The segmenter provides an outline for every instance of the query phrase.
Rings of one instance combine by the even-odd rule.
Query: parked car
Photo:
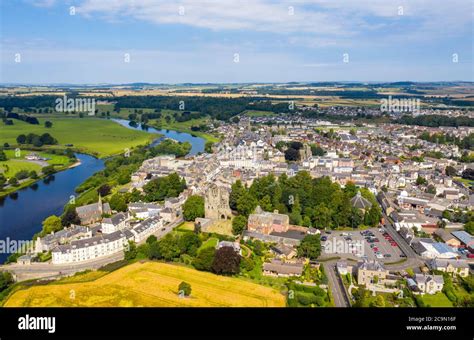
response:
[[[391,256],[391,254],[385,254],[384,257],[386,258],[390,258]]]
[[[408,257],[404,254],[400,254],[399,257],[404,258]]]
[[[321,239],[321,241],[327,241],[327,236],[322,236]]]
[[[472,253],[470,253],[466,255],[468,256],[466,257],[470,258],[474,258],[474,254]]]
[[[374,242],[379,242],[379,239],[378,238],[374,238]]]

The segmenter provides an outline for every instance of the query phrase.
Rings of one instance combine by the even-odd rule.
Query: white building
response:
[[[123,252],[129,240],[133,240],[134,236],[129,230],[125,230],[121,231],[117,231],[112,233],[74,241],[66,245],[60,245],[52,250],[52,264],[62,264],[73,263],[91,260],[121,252]]]

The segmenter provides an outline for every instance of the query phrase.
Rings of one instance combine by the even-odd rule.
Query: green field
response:
[[[18,172],[23,170],[30,171],[35,171],[39,174],[42,168],[39,164],[36,164],[28,161],[13,159],[9,160],[0,162],[0,172],[7,178],[14,176]]]
[[[74,277],[69,280],[51,284],[21,287],[12,293],[4,303],[4,307],[144,307],[282,307],[286,305],[285,297],[279,290],[260,285],[237,278],[217,275],[182,266],[157,262],[135,262],[110,273],[98,272],[88,272]],[[189,297],[180,297],[178,293],[178,286],[184,280],[191,285],[192,291]]]
[[[74,149],[78,151],[94,155],[101,158],[121,153],[126,149],[149,143],[156,137],[145,132],[128,129],[110,120],[94,118],[60,117],[61,118],[49,117],[47,119],[39,117],[40,125],[32,125],[19,120],[14,120],[14,125],[10,126],[0,125],[1,136],[0,141],[2,145],[6,142],[12,145],[16,145],[16,137],[21,134],[35,133],[37,134],[50,133],[58,142],[63,147],[67,144],[72,144]],[[54,124],[52,128],[44,128],[45,119],[50,121]]]
[[[432,295],[428,294],[423,295],[422,300],[423,298],[423,300],[427,306],[436,307],[453,307],[452,303],[447,297],[444,293],[440,292]]]

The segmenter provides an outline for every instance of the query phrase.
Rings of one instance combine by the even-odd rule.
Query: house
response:
[[[156,232],[163,227],[163,221],[162,217],[158,216],[153,216],[141,222],[135,226],[130,230],[134,236],[134,241],[137,243],[147,239],[148,237]]]
[[[109,234],[118,230],[125,228],[128,215],[124,213],[119,213],[109,218],[104,218],[102,221],[101,225],[101,229],[102,233],[107,234]]]
[[[134,202],[136,203],[129,203],[128,206],[128,211],[134,216],[140,219],[145,219],[154,216],[158,215],[161,209],[159,205],[152,203]]]
[[[292,276],[301,276],[303,272],[304,265],[298,262],[292,263],[294,262],[285,262],[278,260],[272,260],[271,262],[267,262],[263,264],[263,274],[269,276],[289,277]]]
[[[81,222],[81,225],[87,225],[96,222],[100,221],[102,219],[102,215],[106,214],[108,215],[112,213],[109,203],[102,203],[101,197],[99,194],[99,202],[79,207],[76,207],[76,212]]]
[[[443,240],[443,242],[447,244],[448,246],[457,248],[461,246],[461,242],[449,232],[444,229],[439,228],[439,229],[434,232],[435,234],[436,235]]]
[[[224,247],[229,247],[233,249],[234,251],[240,255],[242,255],[242,251],[239,243],[237,242],[224,241],[220,241],[216,246],[216,249],[220,249]]]
[[[52,232],[44,237],[38,237],[35,241],[35,246],[34,253],[39,253],[51,251],[53,249],[58,245],[66,243],[71,241],[77,239],[92,237],[93,232],[92,231],[94,228],[84,226],[74,225],[71,226],[63,229],[56,232]]]
[[[460,241],[462,245],[463,245],[471,250],[474,250],[474,237],[465,231],[463,230],[459,231],[453,231],[452,234],[455,237]]]
[[[288,215],[278,213],[278,211],[274,211],[273,213],[269,212],[261,211],[263,210],[259,207],[256,208],[256,213],[249,215],[247,229],[251,231],[267,235],[273,232],[284,232],[288,231],[289,225],[289,219]]]
[[[366,285],[376,283],[383,283],[383,282],[389,274],[389,271],[380,263],[374,260],[375,261],[365,261],[360,263],[357,269],[357,281],[358,285]]]
[[[429,262],[429,265],[432,270],[436,270],[449,273],[453,275],[458,275],[462,277],[467,277],[469,274],[469,266],[466,260],[434,259]]]
[[[336,262],[336,267],[339,274],[341,275],[352,274],[352,266],[348,265],[347,261],[343,260]]]
[[[270,247],[271,251],[275,254],[275,256],[281,259],[291,259],[296,256],[296,252],[294,247],[288,246],[282,243]]]
[[[418,290],[423,293],[431,294],[435,294],[442,291],[444,284],[444,280],[442,275],[434,275],[420,274],[416,274],[414,280],[416,283]]]
[[[167,207],[160,211],[160,215],[166,223],[170,223],[175,220],[176,215],[174,211],[171,208]]]

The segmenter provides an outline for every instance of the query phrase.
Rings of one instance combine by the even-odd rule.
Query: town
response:
[[[159,241],[186,227],[194,232],[212,235],[214,250],[229,248],[244,260],[258,254],[260,275],[284,279],[294,285],[318,287],[332,296],[333,304],[338,307],[358,306],[473,305],[465,285],[472,289],[472,267],[474,260],[472,170],[469,163],[457,161],[470,150],[453,143],[440,143],[439,139],[468,140],[472,148],[473,127],[427,127],[414,125],[331,122],[304,116],[303,106],[300,115],[252,116],[240,115],[227,124],[209,125],[207,130],[222,137],[208,152],[182,157],[171,154],[163,154],[144,160],[117,194],[100,196],[97,202],[74,207],[75,221],[65,228],[36,238],[34,245],[14,263],[2,266],[18,280],[67,276],[88,269],[96,269],[126,257],[132,248],[149,243],[150,239]],[[159,197],[150,189],[159,190],[161,183],[168,180],[178,184],[179,188]],[[295,305],[330,305],[330,302],[309,302],[302,296]],[[118,208],[117,199],[132,194],[136,197]]]

